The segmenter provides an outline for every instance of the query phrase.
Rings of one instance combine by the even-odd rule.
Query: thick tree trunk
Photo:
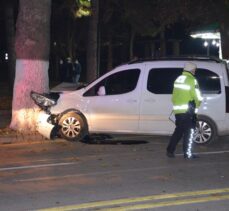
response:
[[[89,26],[88,36],[87,49],[87,66],[86,81],[89,82],[93,80],[97,77],[98,72],[97,68],[98,68],[97,60],[98,62],[98,51],[97,53],[98,47],[98,23],[99,5],[99,0],[92,0],[92,16],[90,17]]]
[[[40,1],[34,0],[19,0],[19,12],[16,27],[16,40],[15,44],[16,54],[16,73],[15,77],[12,110],[12,119],[10,127],[24,133],[29,133],[36,130],[36,124],[37,108],[30,97],[30,92],[33,90],[39,92],[47,92],[49,89],[48,69],[49,63],[48,61],[49,57],[49,47],[50,43],[49,39],[50,33],[50,22],[51,4],[51,0],[44,0]]]

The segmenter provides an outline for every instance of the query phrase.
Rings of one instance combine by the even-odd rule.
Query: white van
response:
[[[85,87],[75,91],[64,92],[59,94],[47,94],[43,95],[33,92],[31,95],[35,102],[49,114],[48,123],[56,126],[60,135],[67,140],[79,140],[89,133],[115,133],[138,134],[167,135],[171,135],[174,130],[175,125],[169,118],[172,108],[171,97],[174,81],[183,70],[184,65],[187,61],[191,61],[197,65],[196,77],[199,83],[202,94],[204,99],[198,112],[198,121],[195,136],[195,142],[201,144],[207,143],[215,139],[219,136],[229,134],[229,100],[228,73],[226,64],[222,61],[208,58],[181,58],[177,59],[166,59],[137,61],[122,65],[103,75]]]

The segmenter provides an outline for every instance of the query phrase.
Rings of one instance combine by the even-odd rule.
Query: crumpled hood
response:
[[[75,108],[75,109],[79,108],[81,103],[83,90],[78,90],[74,91],[64,91],[60,93],[60,96],[58,100],[56,105],[50,108],[50,111],[55,114],[60,113],[66,110],[67,109],[71,108]]]

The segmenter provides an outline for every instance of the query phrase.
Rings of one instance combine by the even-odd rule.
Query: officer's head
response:
[[[196,64],[195,64],[191,62],[187,62],[186,64],[185,62],[184,71],[186,71],[191,72],[194,76],[197,68]]]

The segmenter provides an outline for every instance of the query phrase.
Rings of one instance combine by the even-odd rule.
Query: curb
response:
[[[38,142],[42,142],[53,141],[48,139],[47,139],[41,135],[39,134],[30,135],[16,134],[10,134],[8,135],[0,135],[0,145],[3,144],[21,143],[23,143],[27,142],[26,143]]]

